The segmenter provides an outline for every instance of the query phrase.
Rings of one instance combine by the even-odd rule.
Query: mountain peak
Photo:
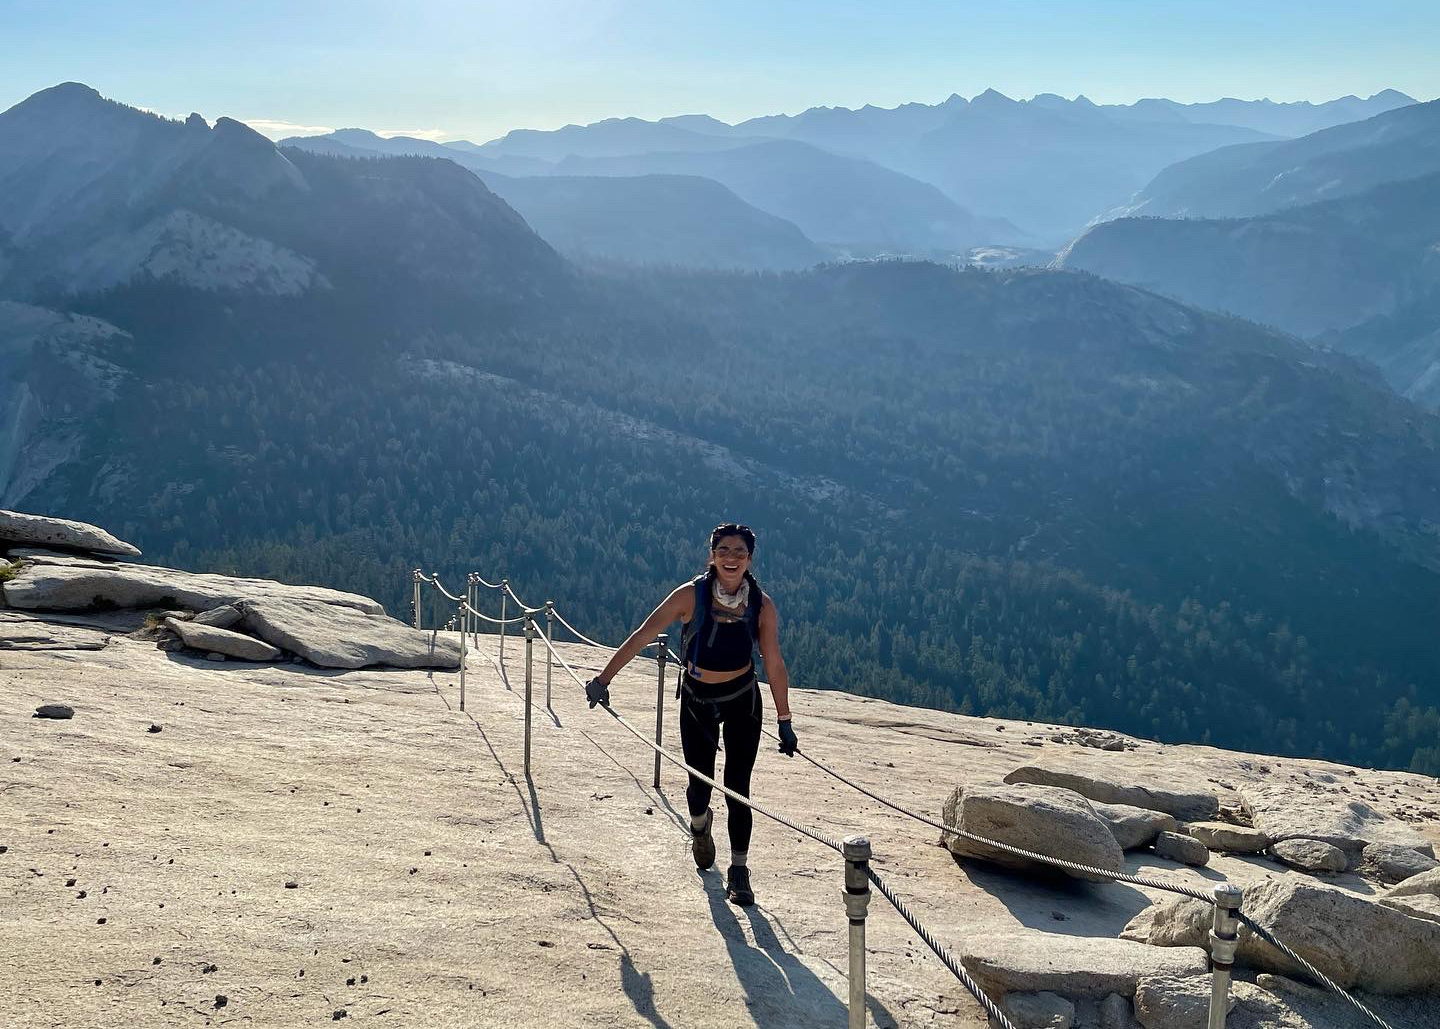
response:
[[[31,96],[30,100],[57,99],[79,99],[100,100],[104,99],[98,91],[86,84],[74,81],[67,81],[39,91]]]
[[[106,99],[93,88],[78,82],[64,82],[37,92],[10,108],[11,112],[33,112],[74,111],[109,108],[126,109],[124,105]]]
[[[989,88],[969,101],[973,105],[992,107],[1013,106],[1019,102],[992,88]]]
[[[329,138],[349,145],[366,146],[382,141],[382,137],[369,130],[361,128],[342,128],[330,133]]]

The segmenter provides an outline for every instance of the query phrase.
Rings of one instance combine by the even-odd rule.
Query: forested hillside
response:
[[[1434,543],[1420,527],[1437,522],[1435,479],[1412,472],[1434,458],[1437,425],[1345,365],[1318,367],[1285,338],[1080,275],[960,272],[919,264],[847,266],[788,276],[696,275],[593,281],[572,309],[506,327],[417,331],[403,339],[352,325],[344,339],[299,355],[232,347],[224,319],[197,326],[211,341],[204,360],[179,372],[152,370],[95,430],[97,447],[32,498],[32,506],[103,518],[162,561],[323,582],[372,594],[403,613],[414,564],[458,580],[471,569],[509,576],[526,600],[556,598],[594,634],[617,641],[675,582],[699,569],[707,527],[737,517],[761,530],[757,569],[781,605],[787,657],[797,681],[942,708],[1106,725],[1151,736],[1437,769]],[[133,328],[141,351],[168,330],[143,313],[173,309],[178,298],[127,291],[94,298],[87,309]],[[242,334],[285,337],[290,314],[256,312]]]

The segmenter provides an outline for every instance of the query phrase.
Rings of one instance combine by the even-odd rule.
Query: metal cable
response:
[[[592,639],[586,636],[577,629],[556,610],[553,612],[557,620],[569,630],[581,642],[594,647],[613,651],[619,649]],[[667,646],[666,651],[670,658],[678,664],[679,660]],[[648,649],[656,646],[656,641],[651,641],[642,649]]]
[[[611,649],[605,645],[586,636],[577,629],[556,610],[554,613],[557,620],[582,642],[592,646],[604,649]]]
[[[1388,1023],[1354,996],[1336,983],[1287,945],[1274,936],[1271,932],[1241,910],[1237,910],[1236,915],[1241,922],[1247,926],[1262,939],[1280,951],[1306,971],[1313,979],[1341,996],[1359,1011],[1383,1029],[1391,1029]]]
[[[843,855],[843,848],[840,843],[818,831],[800,825],[766,808],[698,771],[665,748],[651,741],[607,704],[602,706],[618,723],[653,750],[694,777],[706,783],[729,798],[748,807]],[[542,635],[538,638],[543,642],[553,656],[577,684],[583,688],[585,684],[549,641]]]
[[[1038,853],[989,839],[928,817],[905,807],[878,794],[842,775],[797,748],[796,753],[816,767],[881,804],[942,831],[1043,863],[1076,871],[1082,871],[1115,880],[1175,893],[1214,904],[1214,895],[1192,887],[1172,884],[1154,877],[1115,872]],[[764,734],[778,740],[776,735],[761,727]]]
[[[500,588],[519,604],[523,608],[529,611],[535,612],[545,610],[542,608],[535,608],[530,605],[524,603],[514,592],[508,581],[504,580],[499,588]]]
[[[478,611],[462,600],[462,608],[471,614],[491,624],[508,625],[523,622],[533,616],[534,612],[523,612],[519,615],[505,619],[495,618]]]
[[[1014,1025],[960,964],[928,931],[902,901],[867,863],[866,874],[885,898],[891,903],[917,934],[1003,1029],[1015,1029]]]
[[[492,583],[486,580],[477,573],[470,573],[475,576],[475,580],[478,584],[490,589],[500,589],[503,585],[500,583]]]
[[[427,581],[434,585],[437,590],[450,600],[457,602],[464,602],[465,598],[452,594],[447,590],[443,586],[438,578],[438,573],[432,575]]]

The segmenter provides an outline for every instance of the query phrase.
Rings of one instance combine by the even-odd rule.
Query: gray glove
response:
[[[591,709],[600,704],[608,708],[610,703],[608,683],[602,682],[599,677],[594,677],[585,686],[587,700]]]

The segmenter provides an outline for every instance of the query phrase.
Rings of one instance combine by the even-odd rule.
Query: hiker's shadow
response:
[[[745,1001],[755,1025],[767,1029],[788,1029],[797,1025],[842,1029],[848,1024],[848,1005],[795,954],[786,950],[760,907],[735,908],[727,901],[722,877],[716,874],[701,874],[714,923],[724,939],[728,954],[745,994]],[[892,1029],[898,1023],[875,998],[868,998],[869,1023],[879,1029]],[[756,944],[750,944],[739,918],[748,920]]]

